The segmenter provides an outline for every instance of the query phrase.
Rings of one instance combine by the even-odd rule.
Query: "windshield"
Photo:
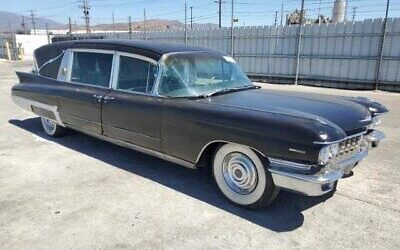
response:
[[[190,52],[186,53],[180,53],[168,55],[162,62],[162,75],[160,85],[158,91],[161,95],[172,97],[189,97],[207,95],[227,89],[238,89],[253,86],[251,82],[231,57],[224,56],[207,52]]]

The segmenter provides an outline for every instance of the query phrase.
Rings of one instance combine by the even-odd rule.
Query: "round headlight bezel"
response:
[[[337,156],[339,149],[339,144],[337,143],[332,143],[321,148],[320,152],[319,153],[318,164],[321,165],[327,165],[331,160]]]

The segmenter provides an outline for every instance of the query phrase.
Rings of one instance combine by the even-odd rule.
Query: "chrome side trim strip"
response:
[[[192,163],[175,157],[167,154],[162,153],[158,151],[146,148],[130,143],[115,139],[102,135],[89,131],[78,128],[74,126],[67,126],[70,128],[78,131],[93,137],[112,143],[116,145],[135,150],[136,151],[156,157],[176,164],[181,165],[188,168],[195,169],[195,165]]]
[[[306,151],[301,150],[293,148],[289,148],[289,151],[302,154],[306,154]]]
[[[314,165],[304,164],[303,164],[295,162],[287,161],[279,159],[269,157],[268,159],[270,163],[270,167],[273,168],[287,168],[295,170],[303,170],[310,171],[313,166]]]
[[[316,141],[312,142],[315,144],[326,145],[334,143],[336,143],[344,141],[348,139],[350,139],[357,136],[363,135],[367,133],[367,131],[365,131],[363,132],[351,135],[339,140],[333,141],[322,142]]]
[[[64,127],[65,127],[60,117],[60,115],[58,111],[58,107],[31,100],[21,97],[13,95],[12,94],[12,98],[13,102],[22,108],[33,113],[32,106],[35,106],[49,111],[53,113],[57,123],[58,124]]]

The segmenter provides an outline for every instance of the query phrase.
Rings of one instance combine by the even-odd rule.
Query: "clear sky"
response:
[[[143,20],[143,10],[145,7],[148,20],[157,18],[184,21],[184,0],[89,0],[91,22],[95,24],[102,23],[111,23],[112,17],[112,12],[114,12],[115,22],[127,22],[127,17],[131,15],[133,20]],[[82,11],[77,6],[82,4],[76,0],[67,0],[63,1],[51,0],[0,0],[0,10],[13,12],[25,15],[30,15],[29,10],[34,10],[37,16],[49,18],[62,23],[67,23],[69,16],[79,24],[83,24]],[[278,23],[280,23],[281,7],[283,2],[285,16],[287,12],[300,8],[301,0],[235,0],[235,17],[239,19],[238,25],[264,25],[273,24],[275,19],[275,12],[278,11]],[[348,19],[352,20],[353,7],[356,7],[356,20],[371,18],[384,17],[386,0],[348,0],[347,13]],[[186,0],[188,7],[193,5],[193,19],[195,23],[218,23],[218,4],[211,0]],[[319,12],[330,16],[334,0],[305,0],[305,6],[307,17],[316,17]],[[229,26],[231,6],[231,0],[224,0],[222,11],[223,13],[223,26]],[[400,0],[391,0],[391,11],[389,12],[391,17],[400,17]],[[190,16],[190,9],[188,8],[188,21]]]

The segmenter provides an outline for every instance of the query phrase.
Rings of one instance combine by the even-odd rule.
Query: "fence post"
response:
[[[380,76],[383,59],[385,46],[385,42],[387,33],[387,27],[388,13],[390,5],[390,0],[387,0],[386,10],[385,17],[383,21],[382,28],[382,32],[379,47],[379,58],[377,62],[376,70],[375,75],[375,90],[378,90],[379,86]]]
[[[301,5],[300,20],[299,22],[298,35],[297,52],[295,69],[296,71],[295,80],[294,84],[297,85],[298,85],[299,71],[300,57],[301,49],[302,31],[302,27],[304,15],[304,0],[302,0]]]
[[[5,43],[5,48],[6,56],[7,60],[11,61],[9,60],[11,60],[10,48],[9,43],[7,40]]]

